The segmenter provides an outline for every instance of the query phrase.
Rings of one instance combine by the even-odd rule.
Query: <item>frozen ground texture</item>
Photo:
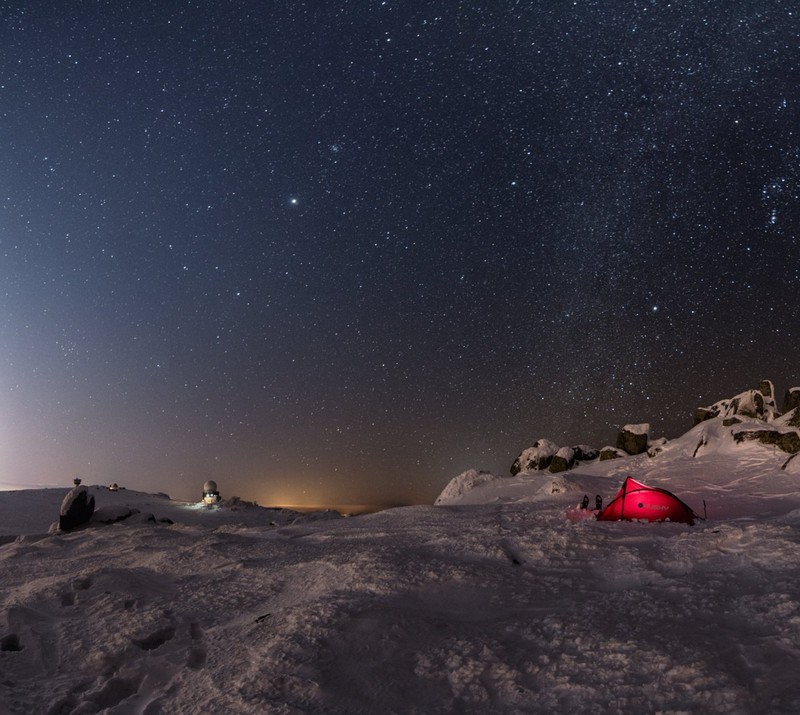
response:
[[[467,474],[471,489],[450,485],[443,505],[395,509],[359,517],[291,523],[296,514],[259,509],[194,510],[159,497],[90,487],[100,511],[113,512],[127,505],[176,523],[132,519],[54,535],[46,532],[67,489],[0,493],[0,626],[0,712],[7,713],[556,713],[797,713],[800,707],[800,458],[785,464],[787,454],[754,442],[735,444],[720,420],[710,420],[665,446],[662,454],[591,463],[563,474],[532,473],[494,479]],[[612,498],[627,473],[648,484],[669,488],[701,514],[706,499],[709,519],[696,525],[608,523],[566,517],[584,493]]]

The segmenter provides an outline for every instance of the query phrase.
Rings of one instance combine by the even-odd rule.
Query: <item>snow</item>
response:
[[[444,488],[439,506],[404,507],[358,517],[321,519],[240,502],[210,508],[132,491],[89,486],[98,508],[90,526],[67,533],[47,532],[68,489],[0,492],[0,713],[29,713],[471,713],[793,713],[800,710],[800,460],[756,442],[736,443],[720,418],[703,422],[678,439],[664,443],[659,454],[584,463],[559,475],[540,470],[509,477],[471,472]],[[669,489],[701,515],[707,502],[708,520],[695,525],[598,522],[566,518],[585,494],[611,499],[628,473],[644,483]],[[135,515],[107,525],[99,517],[125,515]]]
[[[501,476],[478,470],[472,469],[464,472],[457,477],[451,480],[447,486],[437,499],[435,503],[440,504],[448,503],[461,497],[479,487],[502,478]]]
[[[575,453],[574,449],[570,447],[560,447],[557,452],[555,456],[563,459],[567,462],[571,461]]]
[[[623,431],[626,431],[631,434],[649,434],[650,428],[650,423],[641,423],[639,424],[628,424],[623,427]]]

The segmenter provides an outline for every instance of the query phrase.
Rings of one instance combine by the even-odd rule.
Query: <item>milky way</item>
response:
[[[651,422],[653,435],[675,436],[691,426],[692,409],[772,379],[780,391],[800,382],[797,301],[800,170],[800,13],[791,2],[496,2],[332,2],[85,2],[56,8],[9,1],[0,11],[0,331],[0,483],[69,484],[74,476],[192,498],[208,477],[224,491],[268,503],[343,503],[431,501],[451,476],[471,466],[506,472],[517,453],[541,436],[562,444],[607,445],[625,422]]]

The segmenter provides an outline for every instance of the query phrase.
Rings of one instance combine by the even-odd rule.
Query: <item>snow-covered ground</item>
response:
[[[699,425],[656,455],[586,463],[565,473],[531,472],[512,477],[464,477],[470,488],[449,487],[440,506],[405,507],[352,518],[324,519],[259,508],[204,509],[134,492],[90,487],[102,516],[117,513],[127,504],[142,513],[122,522],[48,534],[67,489],[0,493],[0,713],[461,713],[800,713],[800,459],[755,442],[735,443],[720,418]],[[706,500],[709,520],[690,526],[666,523],[612,523],[566,517],[584,494],[611,499],[628,473],[644,483],[669,489],[702,515]]]

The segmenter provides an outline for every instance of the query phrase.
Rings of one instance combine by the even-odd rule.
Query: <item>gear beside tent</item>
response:
[[[610,521],[631,521],[638,520],[654,522],[670,521],[693,525],[696,519],[703,519],[675,495],[665,489],[650,487],[627,477],[618,493],[596,516],[597,520]]]

